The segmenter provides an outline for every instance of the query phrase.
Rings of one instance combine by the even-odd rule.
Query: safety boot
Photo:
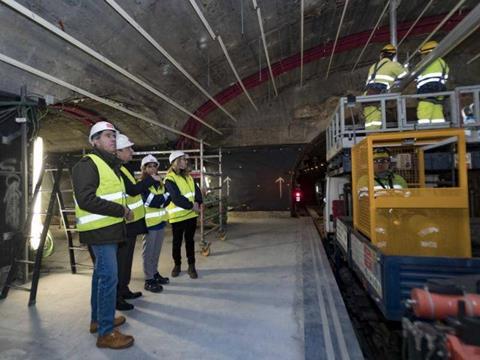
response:
[[[121,334],[118,330],[113,330],[112,332],[107,334],[103,336],[99,336],[95,345],[100,348],[121,349],[127,348],[133,345],[134,341],[133,336]]]
[[[126,318],[123,316],[118,316],[120,317],[115,317],[114,322],[114,327],[117,327],[125,323],[126,322]],[[98,323],[92,321],[90,324],[90,333],[96,333],[98,330]]]
[[[197,270],[196,272],[195,264],[189,264],[188,269],[188,273],[190,277],[190,278],[195,279],[199,278],[198,277]]]
[[[171,276],[174,277],[178,277],[181,271],[181,266],[179,265],[175,265],[173,269],[172,268]]]

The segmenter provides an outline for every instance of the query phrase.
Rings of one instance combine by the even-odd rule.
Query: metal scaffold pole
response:
[[[204,149],[203,144],[203,140],[200,140],[200,188],[203,193],[205,187],[204,182],[204,175],[205,177],[203,158],[203,153]],[[200,236],[202,247],[206,247],[206,242],[204,236],[204,231],[205,211],[205,207],[201,205],[200,214]]]

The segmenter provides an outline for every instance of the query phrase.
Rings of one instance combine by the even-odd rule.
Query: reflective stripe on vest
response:
[[[376,83],[385,85],[389,90],[395,80],[399,79],[405,76],[407,73],[403,67],[399,63],[392,61],[388,58],[384,58],[374,64],[370,67],[369,72],[366,83],[367,85]]]
[[[169,180],[175,183],[179,189],[181,195],[185,197],[193,204],[195,195],[195,184],[193,178],[189,175],[185,177],[178,175],[173,171],[171,171],[166,175],[165,180]],[[169,220],[170,223],[180,222],[192,218],[196,217],[199,215],[191,209],[185,209],[178,206],[172,201],[167,208]]]
[[[129,221],[125,221],[128,223],[132,223],[137,221],[145,217],[145,209],[143,205],[143,201],[141,195],[131,196],[127,194],[126,199],[127,206],[133,211],[133,219]],[[135,178],[131,174],[123,165],[120,169],[132,184],[136,184],[137,182]]]
[[[168,220],[168,215],[166,209],[162,208],[149,207],[148,205],[145,205],[146,214],[145,215],[145,219],[147,227],[152,227]],[[154,195],[164,195],[164,188],[158,189],[157,190],[154,186],[150,186],[149,191]]]
[[[416,80],[417,84],[417,89],[418,89],[425,85],[429,83],[439,83],[445,85],[448,78],[448,74],[449,70],[448,65],[441,59],[437,59],[426,68],[421,74],[417,76]]]
[[[125,188],[123,178],[116,175],[113,169],[103,160],[99,156],[92,154],[87,155],[96,166],[99,174],[99,184],[95,195],[104,200],[114,202],[123,206],[126,204],[125,197]],[[89,231],[98,229],[113,225],[124,221],[123,217],[116,217],[94,214],[80,208],[75,200],[75,211],[77,227],[78,231]]]

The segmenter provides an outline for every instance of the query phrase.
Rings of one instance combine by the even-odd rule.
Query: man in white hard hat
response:
[[[101,348],[123,349],[132,346],[135,338],[121,333],[114,328],[126,322],[124,316],[115,317],[116,292],[118,279],[117,270],[117,254],[118,244],[124,242],[126,237],[125,220],[132,220],[133,212],[126,206],[125,195],[125,186],[120,173],[121,162],[116,156],[116,141],[117,131],[112,124],[103,121],[95,124],[90,130],[89,141],[93,147],[91,153],[85,156],[74,166],[72,176],[75,201],[75,213],[80,242],[90,246],[95,256],[95,262],[92,283],[90,333],[98,333],[96,345]]]
[[[134,143],[124,134],[118,134],[116,139],[117,149],[117,157],[121,160],[123,165],[119,168],[125,185],[127,197],[127,205],[133,213],[133,219],[126,222],[126,229],[127,233],[126,242],[119,245],[117,254],[118,272],[118,280],[116,310],[132,310],[135,306],[127,302],[126,299],[134,299],[142,296],[142,292],[132,292],[129,288],[133,258],[137,235],[148,233],[145,221],[145,209],[141,194],[149,189],[149,187],[158,184],[161,179],[157,176],[147,176],[141,181],[137,181],[134,176],[132,171],[128,168],[127,164],[132,160]]]
[[[188,265],[188,275],[195,280],[198,276],[195,265],[194,237],[197,223],[197,218],[200,212],[200,207],[202,203],[202,195],[200,190],[189,173],[187,161],[187,155],[181,151],[174,151],[170,154],[169,159],[171,166],[165,178],[165,186],[171,198],[171,202],[167,207],[169,221],[172,226],[173,239],[172,250],[172,255],[175,265],[171,273],[172,277],[178,276],[181,271],[181,246],[184,236]]]

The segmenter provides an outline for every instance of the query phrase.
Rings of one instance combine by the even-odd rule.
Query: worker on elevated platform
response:
[[[416,78],[418,94],[425,94],[446,91],[446,84],[449,72],[449,67],[442,58],[437,58]],[[418,125],[440,124],[445,122],[443,111],[444,96],[430,96],[420,99],[417,108]],[[425,57],[439,45],[436,41],[429,41],[423,45],[420,50],[422,57]]]
[[[391,87],[395,81],[405,76],[407,73],[406,69],[399,63],[393,60],[397,51],[395,47],[391,44],[387,44],[382,48],[379,61],[378,61],[370,67],[366,84],[366,90],[364,95],[376,95],[387,92]],[[365,121],[365,130],[379,130],[382,126],[382,114],[379,105],[376,103],[367,103],[363,110]]]
[[[401,176],[394,173],[391,167],[391,157],[390,152],[386,147],[374,148],[373,158],[374,164],[374,190],[375,196],[380,196],[386,189],[405,189],[409,187],[405,179]],[[368,196],[368,175],[364,175],[359,180],[357,188],[358,188],[358,197]]]

